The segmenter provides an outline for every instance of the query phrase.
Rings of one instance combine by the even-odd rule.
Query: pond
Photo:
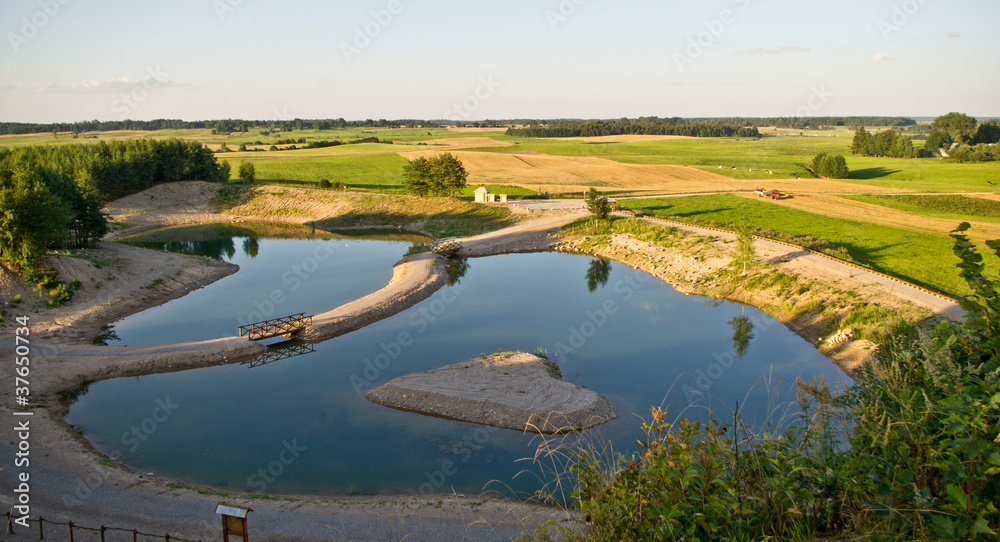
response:
[[[240,265],[240,271],[182,297],[114,322],[99,340],[107,344],[165,344],[222,338],[238,335],[237,326],[302,312],[311,315],[327,311],[383,288],[392,277],[392,266],[414,247],[430,241],[416,234],[363,231],[335,234],[300,226],[256,224],[251,225],[209,224],[162,230],[128,238],[124,242],[139,246],[223,260]]]
[[[640,417],[648,419],[651,404],[667,407],[671,417],[707,418],[709,409],[722,420],[731,419],[737,399],[744,414],[756,425],[785,413],[778,404],[793,399],[794,378],[847,382],[847,377],[810,345],[758,309],[680,293],[659,279],[621,264],[571,254],[537,253],[455,261],[453,283],[411,309],[350,334],[315,345],[295,344],[276,347],[268,358],[249,363],[92,383],[72,406],[66,420],[81,429],[97,449],[141,471],[227,490],[267,493],[331,495],[465,493],[531,494],[553,480],[552,473],[528,460],[540,440],[537,436],[393,410],[366,401],[363,392],[403,375],[436,368],[500,350],[544,351],[560,366],[565,380],[607,396],[620,417],[598,428],[552,441],[567,446],[579,441],[610,445],[628,454],[642,435]]]

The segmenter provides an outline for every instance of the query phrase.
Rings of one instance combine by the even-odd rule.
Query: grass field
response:
[[[316,183],[325,178],[332,183],[342,182],[350,187],[376,190],[401,191],[403,187],[402,180],[403,166],[407,163],[406,159],[394,153],[320,157],[304,155],[277,159],[269,159],[266,153],[259,153],[246,158],[224,156],[220,159],[229,160],[232,167],[232,176],[236,175],[240,162],[248,161],[254,164],[258,182],[299,183]]]
[[[940,292],[952,295],[969,293],[966,285],[959,278],[955,265],[958,261],[951,251],[952,241],[945,235],[934,235],[878,226],[871,224],[823,216],[729,195],[714,195],[697,197],[630,200],[625,203],[628,207],[655,216],[697,224],[712,224],[732,227],[744,219],[754,230],[771,230],[797,236],[821,239],[846,250],[856,262]],[[998,262],[994,256],[986,258],[990,269],[995,271]]]

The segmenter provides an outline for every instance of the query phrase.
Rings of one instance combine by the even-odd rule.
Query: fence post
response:
[[[133,529],[133,542],[137,542],[137,533],[138,533],[137,529]]]
[[[101,542],[105,542],[105,536],[106,526],[102,525],[100,529],[101,541]]]
[[[39,539],[42,540],[44,539],[44,529],[43,531],[44,518],[41,516],[39,516]]]
[[[70,542],[74,542],[73,522],[69,520],[68,524],[69,532]]]
[[[170,542],[170,536],[168,532],[166,535],[165,533],[165,542]]]

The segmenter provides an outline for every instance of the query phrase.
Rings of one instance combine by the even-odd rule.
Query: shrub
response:
[[[319,182],[318,187],[321,189],[328,189],[332,186],[329,180],[327,179],[323,179]]]
[[[240,179],[252,182],[254,181],[256,177],[255,168],[253,163],[248,161],[243,161],[240,165],[238,172]]]

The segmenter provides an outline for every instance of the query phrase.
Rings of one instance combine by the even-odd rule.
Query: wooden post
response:
[[[133,529],[133,542],[137,542],[137,536],[138,532],[137,529]]]
[[[68,524],[69,530],[70,542],[74,542],[73,522],[69,520]]]
[[[106,542],[105,540],[105,536],[106,526],[102,525],[101,526],[100,530],[101,542]]]
[[[39,518],[39,539],[42,540],[44,539],[44,534],[43,525],[45,520],[41,515]]]

